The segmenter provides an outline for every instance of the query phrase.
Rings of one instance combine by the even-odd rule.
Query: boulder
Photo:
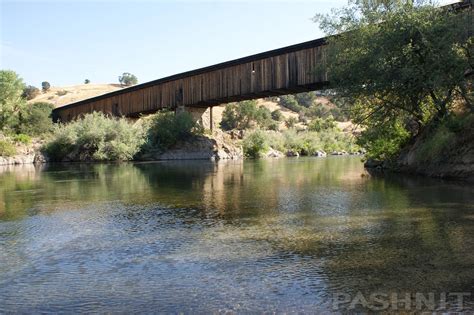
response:
[[[320,157],[326,157],[327,155],[327,153],[326,152],[322,150],[319,150],[315,152],[314,151],[313,156]]]
[[[279,158],[284,157],[284,154],[281,152],[277,150],[271,149],[267,152],[266,151],[265,157],[268,158]]]
[[[299,157],[299,153],[295,150],[289,150],[286,152],[286,156],[289,157]]]
[[[367,159],[367,161],[365,161],[364,166],[366,168],[381,168],[383,165],[383,161],[380,161],[372,159]]]

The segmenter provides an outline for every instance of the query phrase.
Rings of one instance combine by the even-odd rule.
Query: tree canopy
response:
[[[0,131],[6,132],[13,128],[18,122],[20,110],[25,107],[26,103],[23,97],[23,91],[25,87],[22,79],[13,71],[7,70],[1,70],[0,73]]]
[[[125,72],[121,75],[123,76],[119,76],[119,83],[122,85],[129,86],[134,85],[138,83],[138,80],[136,76],[130,73],[126,72]]]
[[[470,90],[472,83],[474,60],[473,26],[467,14],[435,7],[434,3],[421,1],[414,3],[410,1],[350,1],[348,6],[327,15],[317,15],[314,19],[326,33],[330,35],[327,62],[328,77],[333,89],[350,103],[352,119],[370,129],[370,138],[374,138],[373,130],[386,130],[387,126],[398,126],[394,130],[402,129],[398,145],[402,145],[407,138],[407,129],[414,136],[421,127],[431,121],[441,119],[447,115],[457,100],[463,100],[473,111]],[[407,128],[410,122],[416,123],[417,128]],[[382,138],[389,134],[381,132],[377,135]]]

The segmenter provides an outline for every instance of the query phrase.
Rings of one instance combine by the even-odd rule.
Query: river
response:
[[[3,167],[0,172],[0,313],[155,312],[207,313],[212,312],[342,312],[346,310],[404,309],[403,298],[409,293],[411,310],[421,296],[435,299],[421,304],[424,310],[474,310],[474,185],[399,175],[370,176],[365,172],[359,157],[332,157],[328,158],[293,158],[273,160],[214,162],[200,161],[130,164],[49,165],[40,169],[30,166]],[[454,292],[461,292],[463,299]]]

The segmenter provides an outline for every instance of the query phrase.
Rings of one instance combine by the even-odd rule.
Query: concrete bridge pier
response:
[[[192,107],[178,106],[175,112],[178,113],[185,111],[189,112],[192,116],[195,122],[199,123],[203,128],[213,131],[214,126],[213,121],[212,107]]]

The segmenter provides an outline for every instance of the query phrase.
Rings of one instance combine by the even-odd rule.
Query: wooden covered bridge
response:
[[[136,117],[142,114],[151,113],[164,109],[175,110],[181,107],[198,111],[209,108],[212,116],[212,106],[231,102],[254,99],[271,96],[295,93],[319,89],[327,85],[327,76],[324,69],[325,51],[325,39],[322,38],[238,59],[144,83],[60,107],[52,111],[55,121],[69,121],[82,114],[97,111],[117,116]]]
[[[212,107],[216,105],[271,96],[297,93],[325,88],[328,84],[326,69],[326,39],[322,38],[229,61],[203,68],[174,75],[98,96],[57,108],[53,112],[53,120],[67,122],[83,114],[97,111],[116,116],[137,117],[143,114],[152,113],[162,109],[177,110],[183,108],[201,116],[207,109],[212,123]],[[460,10],[468,9],[472,20],[472,0],[464,0],[458,3],[444,6],[449,9]]]

